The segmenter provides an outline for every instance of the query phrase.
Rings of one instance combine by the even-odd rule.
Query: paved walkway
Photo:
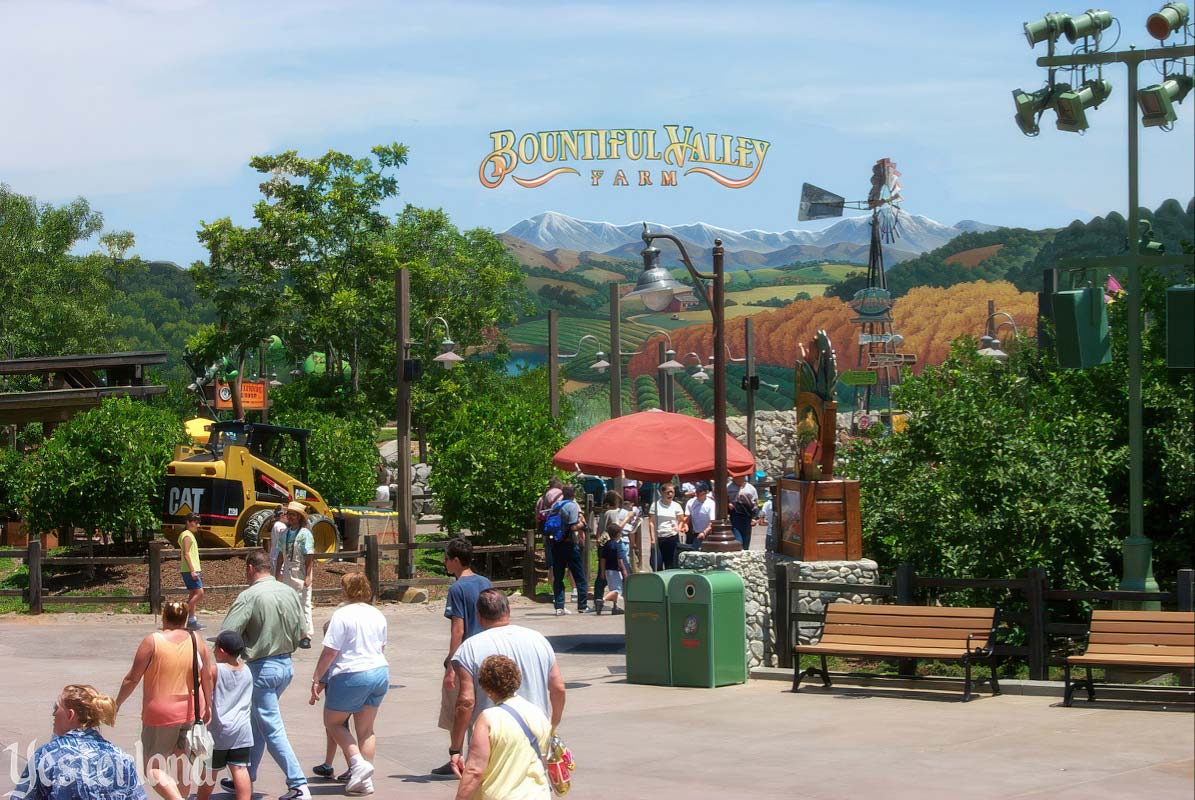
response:
[[[791,694],[783,682],[763,681],[715,690],[648,687],[625,684],[621,617],[553,617],[549,608],[524,601],[514,611],[515,622],[539,629],[553,641],[568,685],[568,704],[561,730],[580,764],[572,797],[623,800],[641,798],[818,798],[1075,798],[1191,798],[1195,787],[1195,726],[1191,712],[1099,704],[1065,709],[1049,698],[1006,696],[959,704],[957,694],[894,694],[853,690]],[[114,695],[140,638],[152,629],[150,618],[136,615],[54,615],[0,618],[0,660],[6,681],[0,686],[0,748],[47,740],[51,726],[51,703],[64,683],[89,682]],[[447,735],[435,728],[441,663],[448,638],[441,606],[385,606],[391,625],[393,687],[378,719],[377,799],[452,798],[457,783],[429,778],[425,772],[446,760]],[[317,654],[315,649],[296,655],[296,682],[283,698],[284,715],[299,759],[308,768],[322,758],[324,737],[318,711],[307,705],[304,691]],[[109,737],[130,750],[139,735],[136,696]],[[257,789],[272,798],[284,789],[281,774],[267,757]],[[0,750],[0,797],[12,788],[11,750]],[[313,794],[340,796],[338,784],[313,784]],[[214,635],[220,616],[208,615],[208,633]],[[317,608],[320,623],[330,611]]]

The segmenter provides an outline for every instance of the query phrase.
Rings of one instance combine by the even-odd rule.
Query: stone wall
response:
[[[429,482],[431,467],[425,463],[416,463],[411,466],[411,493],[413,497],[431,493]],[[427,500],[413,500],[413,514],[417,518],[438,513],[434,496]],[[390,483],[390,489],[392,499],[397,492],[398,487],[396,483]],[[395,471],[391,469],[390,473],[393,479]]]
[[[746,636],[745,644],[749,669],[761,666],[778,666],[775,650],[775,632],[772,616],[772,605],[768,582],[768,554],[761,551],[716,552],[687,551],[679,554],[679,567],[687,569],[702,570],[716,568],[724,568],[735,572],[743,578],[745,592]]]
[[[780,554],[771,554],[774,563],[786,563],[795,566],[798,576],[796,580],[815,582],[863,585],[876,585],[879,581],[877,562],[868,559],[861,559],[857,561],[832,561],[802,562]],[[845,593],[810,591],[799,591],[797,613],[822,614],[827,603],[842,602],[861,604],[873,604],[876,596],[856,593]],[[815,644],[821,637],[821,623],[814,621],[799,621],[798,626],[798,644]]]
[[[797,449],[795,429],[795,411],[758,411],[755,416],[756,442],[756,469],[764,472],[768,479],[773,481],[793,471]],[[746,447],[746,416],[728,417],[727,423],[729,434]],[[840,448],[844,446],[851,421],[851,413],[838,413],[838,444]]]

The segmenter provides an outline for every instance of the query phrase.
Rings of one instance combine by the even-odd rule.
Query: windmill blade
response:
[[[837,217],[841,217],[845,203],[844,197],[840,196],[808,183],[803,183],[798,216],[798,221],[803,221]]]

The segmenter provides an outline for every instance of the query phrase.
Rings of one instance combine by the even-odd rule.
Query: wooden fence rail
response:
[[[1178,570],[1175,590],[1170,592],[1106,591],[1073,591],[1050,588],[1046,571],[1041,568],[1028,569],[1021,577],[1012,579],[974,579],[917,575],[909,564],[898,565],[891,584],[873,585],[801,581],[793,563],[776,564],[774,575],[775,594],[776,650],[782,667],[791,667],[798,622],[822,622],[822,613],[800,613],[798,592],[819,592],[846,595],[856,594],[877,597],[896,605],[915,605],[919,591],[1003,590],[1013,594],[1025,610],[1018,612],[1001,612],[1001,621],[1024,630],[1025,644],[1015,645],[997,642],[996,653],[1000,657],[1025,659],[1032,680],[1047,680],[1049,666],[1062,664],[1065,657],[1053,655],[1052,642],[1061,637],[1077,636],[1086,633],[1087,625],[1081,622],[1051,621],[1049,612],[1051,604],[1084,602],[1125,603],[1160,602],[1182,611],[1195,611],[1195,569]],[[916,663],[907,659],[900,662],[901,674],[912,674]]]
[[[0,549],[0,558],[18,559],[28,566],[29,584],[27,589],[0,589],[0,597],[22,597],[32,615],[43,613],[45,604],[112,604],[147,603],[151,613],[155,613],[166,596],[185,594],[188,590],[182,587],[163,588],[161,579],[163,562],[177,562],[181,557],[180,551],[166,548],[166,541],[151,540],[146,554],[139,556],[100,556],[92,558],[76,556],[46,557],[40,539],[33,537],[24,549]],[[138,564],[147,565],[146,591],[140,595],[50,595],[44,587],[44,567],[123,566]],[[451,577],[400,578],[381,581],[381,566],[387,562],[386,554],[404,554],[414,550],[446,549],[450,539],[428,542],[381,544],[376,534],[366,534],[363,549],[314,554],[316,560],[326,561],[363,559],[366,573],[379,593],[387,589],[447,585],[454,581]],[[513,580],[493,581],[495,588],[519,588],[528,596],[534,597],[536,580],[535,559],[537,540],[534,531],[527,531],[524,542],[514,545],[489,545],[474,547],[474,554],[486,558],[488,574],[492,574],[492,559],[496,554],[522,553],[521,577]],[[201,559],[213,561],[242,558],[252,550],[243,548],[202,548]],[[242,591],[245,585],[205,585],[203,590],[213,592]],[[321,598],[339,595],[340,588],[313,589],[312,596]],[[390,559],[398,568],[399,559]]]

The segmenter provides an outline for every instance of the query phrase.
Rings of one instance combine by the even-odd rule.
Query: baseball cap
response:
[[[239,657],[243,654],[245,647],[242,636],[236,630],[222,630],[215,639],[215,644],[229,654],[234,656]]]
[[[710,491],[711,487],[709,482],[704,480],[696,483],[695,486],[695,491],[702,491],[706,492]]]

